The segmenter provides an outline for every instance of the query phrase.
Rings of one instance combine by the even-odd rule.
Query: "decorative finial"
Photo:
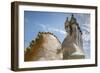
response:
[[[74,18],[74,15],[72,14],[71,18]]]
[[[66,21],[68,21],[68,17],[67,16]]]
[[[73,14],[72,14],[70,22],[72,23],[72,24],[77,22],[77,21]]]

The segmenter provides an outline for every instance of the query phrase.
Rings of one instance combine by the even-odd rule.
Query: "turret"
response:
[[[72,13],[70,20],[69,21],[67,16],[65,23],[65,29],[67,33],[71,32],[71,29],[68,28],[70,28],[74,25],[77,26],[77,27],[82,35],[82,32],[79,26],[79,23],[78,23],[76,18],[75,18],[73,14]]]
[[[82,32],[79,26],[79,23],[78,23],[76,18],[75,18],[73,14],[72,14],[70,19],[69,21],[67,16],[65,23],[65,29],[68,35],[67,35],[62,44],[63,52],[63,59],[81,59],[85,58],[85,55],[83,49],[83,43],[82,36]]]

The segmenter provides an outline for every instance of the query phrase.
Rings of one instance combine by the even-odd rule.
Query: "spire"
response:
[[[66,21],[68,21],[68,17],[67,16]]]
[[[66,17],[65,26],[65,27],[69,25],[68,17]]]
[[[71,18],[74,18],[74,15],[72,14]]]
[[[74,23],[76,23],[76,19],[73,14],[72,14],[70,22],[73,24]]]
[[[68,21],[68,17],[66,17],[65,25]]]

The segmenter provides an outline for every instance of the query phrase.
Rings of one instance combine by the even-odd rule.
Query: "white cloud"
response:
[[[47,26],[43,24],[40,24],[40,26],[44,29],[42,30],[47,30]]]
[[[65,35],[67,33],[65,31],[60,29],[54,28],[49,28],[48,30],[55,32],[58,32]]]
[[[66,31],[62,29],[55,28],[50,26],[48,26],[44,24],[40,24],[40,26],[44,29],[42,30],[46,31],[59,32],[61,34],[65,35],[66,33]]]
[[[85,32],[90,32],[90,24],[82,24],[81,29],[87,31]]]
[[[90,39],[90,34],[88,33],[83,32],[83,35],[82,36],[84,41],[89,41]]]
[[[82,33],[83,41],[83,47],[85,54],[85,58],[90,58],[90,24],[84,23],[86,24],[82,24],[81,27],[82,31],[83,35]]]
[[[82,36],[84,41],[90,41],[90,24],[82,24],[81,27],[83,35]]]

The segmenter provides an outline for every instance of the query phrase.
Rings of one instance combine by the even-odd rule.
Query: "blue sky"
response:
[[[37,11],[39,12],[35,11],[24,11],[24,29],[25,27],[24,32],[24,41],[25,45],[24,46],[25,48],[28,47],[28,46],[31,41],[31,40],[35,39],[39,31],[42,32],[42,31],[45,32],[51,32],[55,35],[57,36],[61,43],[62,43],[67,33],[65,31],[64,27],[64,23],[66,19],[66,17],[69,17],[70,20],[70,18],[72,14],[72,13],[68,13],[54,12],[41,12]],[[73,13],[75,17],[77,19],[77,23],[78,22],[80,27],[82,31],[84,36],[83,37],[83,44],[84,42],[83,46],[85,47],[83,47],[87,56],[87,58],[89,58],[90,52],[90,16],[89,14],[77,13]]]

